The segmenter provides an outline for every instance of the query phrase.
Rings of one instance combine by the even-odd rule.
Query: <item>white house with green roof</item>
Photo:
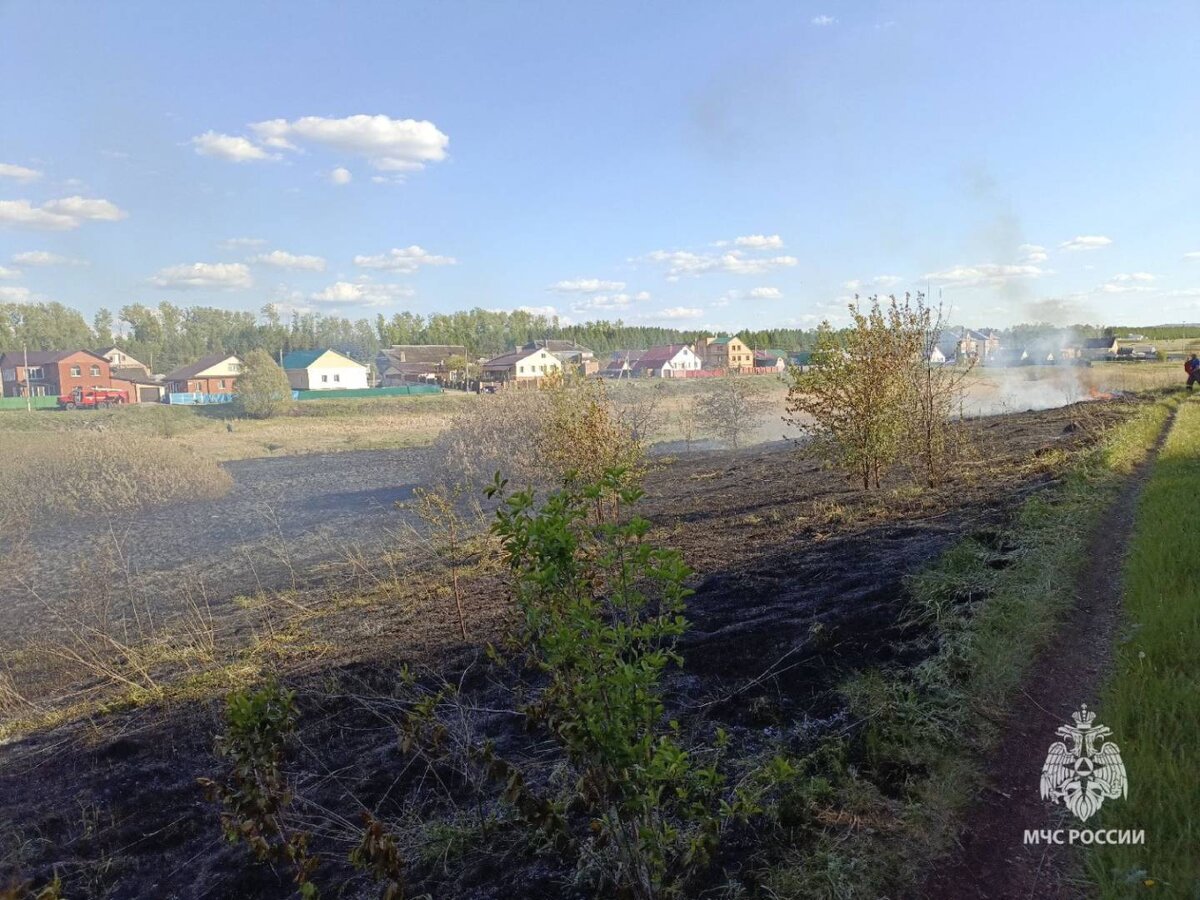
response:
[[[283,357],[283,366],[293,390],[330,390],[363,389],[368,387],[368,367],[334,350],[333,349],[293,351]]]

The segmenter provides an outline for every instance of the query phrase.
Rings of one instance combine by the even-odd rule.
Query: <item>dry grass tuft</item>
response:
[[[26,432],[0,432],[0,456],[7,460],[0,470],[0,519],[10,515],[66,516],[97,510],[108,512],[186,500],[216,498],[229,491],[233,479],[215,463],[174,442],[160,438],[124,434],[75,432],[68,438],[46,433]]]

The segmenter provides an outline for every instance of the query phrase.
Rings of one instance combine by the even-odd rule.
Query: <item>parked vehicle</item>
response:
[[[124,390],[104,388],[84,389],[75,387],[74,391],[58,396],[58,409],[69,410],[79,408],[85,409],[106,408],[130,403],[128,392]]]

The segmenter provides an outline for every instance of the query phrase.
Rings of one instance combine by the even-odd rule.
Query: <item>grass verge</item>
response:
[[[922,662],[862,673],[843,685],[853,724],[822,750],[836,765],[818,764],[826,795],[816,804],[803,800],[821,828],[791,835],[795,848],[767,872],[764,881],[772,897],[870,897],[909,891],[950,847],[961,813],[979,785],[981,759],[993,742],[1007,706],[1035,658],[1047,645],[1071,600],[1076,580],[1085,563],[1089,535],[1120,489],[1124,476],[1149,454],[1179,400],[1169,396],[1143,407],[1067,468],[1057,486],[1026,501],[1012,525],[1002,532],[967,538],[909,582],[911,628],[921,636],[902,656],[920,655]]]
[[[1155,887],[1158,895],[1193,898],[1200,896],[1200,644],[1200,509],[1200,402],[1184,403],[1140,500],[1130,553],[1124,575],[1124,607],[1133,636],[1118,649],[1116,673],[1102,703],[1103,721],[1115,731],[1131,785],[1126,799],[1103,806],[1099,828],[1145,829],[1145,845],[1092,847],[1088,852],[1087,867],[1103,898],[1125,898]]]

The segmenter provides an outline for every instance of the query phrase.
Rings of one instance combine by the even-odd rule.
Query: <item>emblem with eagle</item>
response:
[[[1096,716],[1084,703],[1079,711],[1071,714],[1075,724],[1058,727],[1056,733],[1068,742],[1058,741],[1051,745],[1042,769],[1040,784],[1041,797],[1057,804],[1060,800],[1080,821],[1085,821],[1098,811],[1105,799],[1123,798],[1128,794],[1126,772],[1117,743],[1105,740],[1112,732],[1107,726],[1094,724]]]

